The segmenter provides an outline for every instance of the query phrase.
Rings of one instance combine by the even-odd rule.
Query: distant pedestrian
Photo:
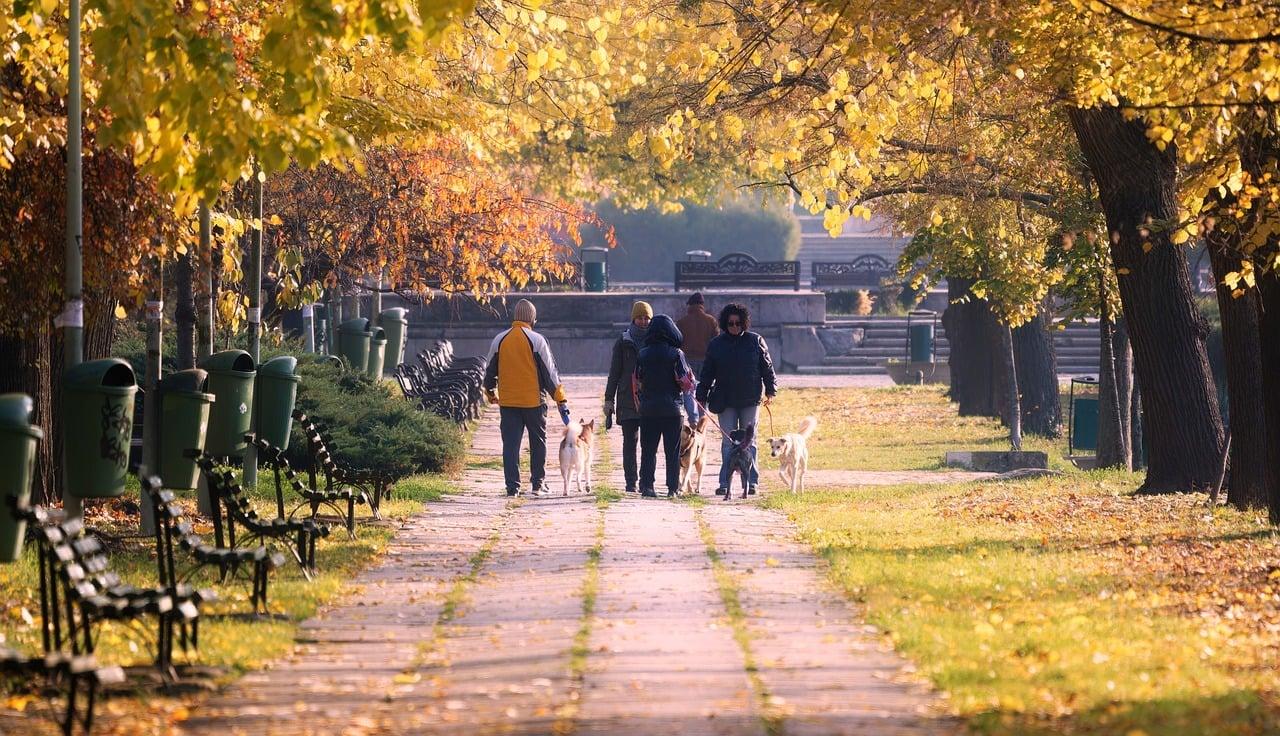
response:
[[[694,292],[687,301],[687,313],[677,321],[676,325],[680,330],[684,338],[683,350],[695,376],[700,375],[709,342],[719,333],[719,326],[716,319],[705,311],[705,301],[701,292]]]
[[[681,428],[685,421],[684,396],[693,386],[692,375],[680,346],[683,340],[682,334],[668,315],[657,315],[650,323],[644,347],[638,354],[633,383],[641,418],[640,494],[654,498],[657,448],[660,440],[664,450],[668,496],[673,497],[678,494],[680,477],[680,450]]]
[[[533,495],[540,496],[547,492],[545,484],[546,434],[547,408],[542,394],[549,394],[558,405],[562,420],[568,422],[568,404],[549,345],[543,336],[533,330],[536,319],[536,307],[530,302],[522,298],[514,308],[512,326],[495,337],[489,351],[484,386],[489,402],[500,406],[500,429],[503,447],[503,468],[507,496],[516,496],[520,491],[519,461],[523,437],[527,430],[530,446],[530,481]]]
[[[631,311],[631,322],[614,343],[604,399],[605,428],[610,429],[615,419],[622,429],[623,441],[623,465],[626,493],[636,493],[638,477],[637,455],[640,433],[641,417],[631,385],[631,378],[635,370],[638,353],[644,345],[653,314],[651,306],[646,301],[635,301]]]
[[[729,485],[729,460],[732,444],[728,436],[730,432],[757,424],[759,404],[767,405],[777,393],[776,377],[766,342],[760,334],[749,331],[750,317],[747,306],[730,302],[721,311],[719,317],[720,334],[709,342],[697,389],[697,398],[713,413],[717,414],[722,434],[722,460],[717,495],[727,493]],[[755,492],[758,481],[758,464],[754,463],[749,484],[751,493]],[[759,435],[758,431],[753,434],[751,449],[753,460],[757,453],[754,435]]]

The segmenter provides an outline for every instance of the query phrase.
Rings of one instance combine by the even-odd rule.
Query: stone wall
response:
[[[667,314],[677,319],[685,314],[687,293],[608,292],[604,293],[566,293],[512,294],[483,306],[464,298],[438,298],[425,305],[410,306],[407,355],[413,355],[436,339],[450,339],[459,356],[484,355],[495,335],[510,323],[510,312],[521,297],[534,302],[539,316],[536,329],[550,341],[560,372],[567,374],[602,373],[608,370],[612,345],[628,323],[632,302],[643,299],[652,305],[656,314]],[[731,292],[704,292],[708,312],[714,315],[730,300],[745,304],[751,312],[752,330],[761,333],[769,343],[775,366],[786,372],[797,366],[820,363],[825,353],[814,329],[825,323],[825,296],[818,292],[753,291]],[[404,306],[396,298],[385,298],[383,307]]]

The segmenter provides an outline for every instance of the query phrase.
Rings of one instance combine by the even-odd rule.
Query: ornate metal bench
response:
[[[735,252],[724,256],[717,261],[676,261],[674,265],[674,290],[730,287],[743,288],[790,288],[796,291],[800,290],[800,261],[757,261],[751,254]]]
[[[891,263],[884,258],[876,255],[861,255],[848,262],[815,262],[811,263],[812,273],[812,289],[840,287],[859,287],[876,288],[880,286],[883,279],[895,275]]]

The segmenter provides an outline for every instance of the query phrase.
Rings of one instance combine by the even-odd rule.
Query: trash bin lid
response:
[[[356,318],[342,322],[339,327],[339,331],[347,333],[365,333],[369,332],[369,320],[365,318]]]
[[[300,376],[296,375],[297,359],[292,356],[279,356],[260,364],[258,372],[259,377],[268,377],[278,379],[290,380],[296,382],[301,380]]]
[[[407,323],[407,308],[390,308],[380,312],[380,321],[384,323],[391,321],[395,321]]]
[[[68,369],[64,377],[64,385],[71,387],[90,387],[115,389],[107,393],[131,393],[136,390],[136,382],[133,369],[127,361],[115,357],[81,363]]]
[[[28,395],[20,393],[0,394],[0,431],[7,432],[22,433],[40,440],[43,436],[43,431],[38,427],[31,425],[30,421],[34,406],[33,401]]]
[[[211,373],[219,373],[236,372],[252,374],[255,369],[254,361],[248,353],[242,350],[226,350],[211,355],[201,362],[200,367]]]
[[[385,330],[381,327],[373,327],[371,333],[371,339],[374,341],[379,341],[386,342],[386,337]]]
[[[198,368],[192,368],[171,373],[160,380],[158,384],[159,390],[163,393],[181,393],[196,394],[205,393],[208,372]]]

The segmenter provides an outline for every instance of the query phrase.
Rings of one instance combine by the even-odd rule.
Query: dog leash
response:
[[[770,427],[770,437],[777,437],[776,430],[775,432],[772,411],[769,403],[763,404],[767,415],[769,419]]]
[[[713,413],[701,402],[695,399],[695,403],[701,411],[723,436],[727,436],[727,434],[715,419]],[[775,437],[777,436],[774,430],[773,418],[771,410],[768,404],[765,404],[764,407],[769,418],[770,428],[770,436]]]

